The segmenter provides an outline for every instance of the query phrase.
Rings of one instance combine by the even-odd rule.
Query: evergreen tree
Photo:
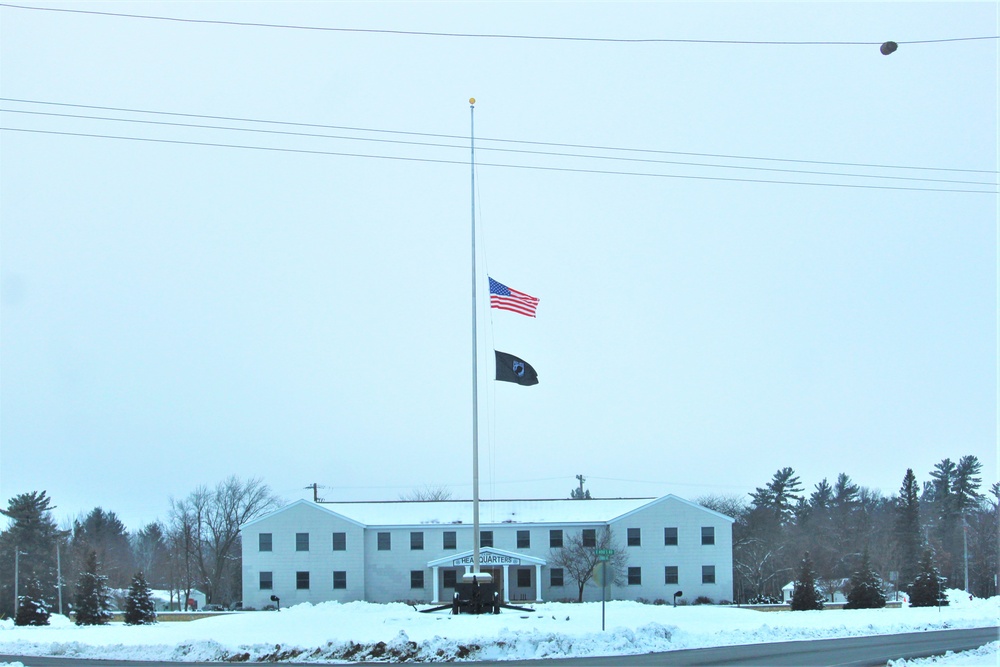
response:
[[[142,625],[156,623],[155,605],[151,596],[151,591],[141,571],[133,577],[128,593],[124,617],[125,623],[129,625]]]
[[[915,607],[944,606],[948,604],[947,600],[944,595],[944,584],[946,579],[941,576],[934,562],[934,556],[931,549],[925,548],[920,559],[919,572],[910,588],[910,606]]]
[[[99,568],[96,553],[92,551],[87,558],[86,568],[81,574],[77,584],[75,600],[76,625],[103,625],[108,623],[111,617],[110,606],[110,597],[105,577],[98,572]]]
[[[792,610],[823,610],[823,598],[816,584],[816,575],[810,555],[806,552],[801,562],[799,573],[794,585],[791,607]]]
[[[50,612],[42,591],[42,586],[37,577],[32,577],[22,582],[23,592],[19,588],[18,605],[15,620],[15,625],[22,626],[41,626],[49,624]]]
[[[799,478],[791,467],[785,467],[775,472],[771,481],[763,488],[758,487],[751,496],[753,505],[757,508],[768,509],[773,513],[779,524],[783,526],[791,523],[794,515],[795,501],[799,500],[802,489]]]
[[[74,521],[71,548],[71,555],[77,570],[84,569],[88,553],[95,551],[103,573],[108,579],[108,585],[116,589],[125,589],[130,583],[130,573],[136,570],[128,533],[124,525],[113,512],[97,507],[83,518]]]
[[[872,570],[868,549],[864,550],[860,568],[851,578],[851,589],[844,609],[860,609],[883,608],[886,604],[883,582],[880,576]]]
[[[897,590],[905,590],[913,583],[918,571],[918,561],[920,557],[921,531],[918,485],[912,469],[907,469],[896,503],[896,513],[894,531],[894,539],[897,549],[897,560],[899,567]]]
[[[983,466],[976,456],[970,455],[961,458],[955,469],[951,490],[954,498],[955,509],[959,512],[964,512],[976,508],[979,501],[982,496],[978,491],[982,482],[982,478],[978,476],[981,472]]]
[[[148,584],[152,587],[162,589],[170,588],[169,569],[169,551],[164,527],[158,522],[152,522],[133,535],[131,541],[134,560],[138,570],[142,571]]]
[[[57,592],[56,544],[64,544],[65,534],[58,530],[50,514],[54,508],[45,491],[21,494],[9,499],[7,509],[0,509],[0,513],[11,521],[8,528],[0,534],[0,617],[15,617],[18,612],[14,599],[15,550],[19,553],[18,564],[18,591],[19,597],[33,579],[38,581],[37,599],[45,603],[45,607],[50,610],[55,607]]]

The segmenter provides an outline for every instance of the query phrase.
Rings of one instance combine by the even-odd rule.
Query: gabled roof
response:
[[[648,504],[652,498],[619,498],[582,500],[563,499],[547,500],[480,500],[480,523],[484,526],[496,526],[510,524],[601,524]],[[340,515],[351,517],[368,526],[422,526],[439,524],[450,525],[472,524],[472,500],[447,500],[443,501],[405,501],[320,503],[322,507],[329,509]]]
[[[324,512],[330,515],[363,528],[364,524],[360,523],[355,519],[341,514],[329,508],[305,499],[300,499],[270,513],[257,517],[243,524],[241,529],[245,529],[260,521],[274,517],[300,506],[305,505]]]
[[[734,519],[673,495],[667,495],[660,498],[624,498],[580,500],[562,499],[480,500],[480,526],[568,524],[599,525],[622,519],[648,507],[667,501],[678,502],[732,523]],[[361,527],[408,527],[438,525],[472,525],[472,500],[337,502],[314,503],[308,500],[298,500],[274,512],[247,522],[245,528],[265,519],[274,517],[293,508],[305,505]]]
[[[721,519],[734,523],[735,519],[716,511],[671,494],[668,494],[664,496],[653,500],[633,510],[615,518],[615,520],[623,519],[639,511],[660,503],[670,501],[675,501],[688,506],[707,513]]]

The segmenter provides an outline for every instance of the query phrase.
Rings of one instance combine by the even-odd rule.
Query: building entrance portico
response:
[[[480,550],[479,559],[480,571],[491,573],[505,604],[510,602],[509,593],[511,586],[511,566],[518,568],[533,568],[534,574],[535,601],[541,601],[541,568],[547,564],[544,560],[532,556],[486,547]],[[473,552],[469,550],[428,562],[426,566],[432,569],[433,603],[437,604],[441,602],[442,568],[460,568],[469,574],[473,569]]]

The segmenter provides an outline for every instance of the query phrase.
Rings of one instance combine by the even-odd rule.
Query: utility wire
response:
[[[878,46],[884,42],[848,41],[783,41],[684,39],[660,38],[617,38],[481,33],[469,33],[328,27],[184,18],[46,7],[28,6],[0,3],[0,7],[26,10],[55,12],[199,24],[351,33],[460,38],[613,43],[641,44],[646,43],[720,44],[739,45],[798,46]],[[996,39],[1000,36],[979,36],[924,40],[894,41],[898,44],[921,44]]]
[[[846,177],[992,186],[997,184],[987,182],[854,173],[733,165],[602,155],[591,155],[550,151],[481,147],[479,150],[551,157],[562,157],[601,160],[610,160],[651,164],[663,164],[723,169],[729,169]],[[402,145],[467,150],[467,146],[463,145],[422,142],[288,131],[148,120],[117,118],[76,114],[69,114],[0,108],[1,112],[53,117],[131,123],[161,126],[246,132],[289,136],[384,143]]]
[[[852,184],[751,179],[606,170],[545,166],[490,163],[479,163],[478,166],[558,172],[647,177],[742,183],[796,185],[822,187],[914,191],[923,192],[943,192],[998,195],[998,191],[939,188],[929,188],[877,185]],[[468,165],[465,161],[339,152],[243,145],[134,137],[6,127],[0,126],[0,131],[8,131],[66,136],[185,145],[318,155],[378,159],[439,164]]]
[[[970,173],[996,174],[1000,171],[973,169],[828,161],[691,152],[606,146],[481,137],[477,137],[477,142],[485,141],[498,143],[593,150],[616,151],[630,153],[750,160],[773,162],[890,169],[905,169],[925,171],[942,171]],[[322,124],[173,112],[116,107],[77,104],[16,98],[0,97],[0,101],[133,113],[265,124],[413,136],[468,141],[468,136]]]

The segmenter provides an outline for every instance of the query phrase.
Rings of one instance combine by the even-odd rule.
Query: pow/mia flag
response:
[[[495,351],[496,365],[496,380],[515,383],[520,385],[527,386],[538,384],[538,379],[536,371],[525,361],[511,354]]]

